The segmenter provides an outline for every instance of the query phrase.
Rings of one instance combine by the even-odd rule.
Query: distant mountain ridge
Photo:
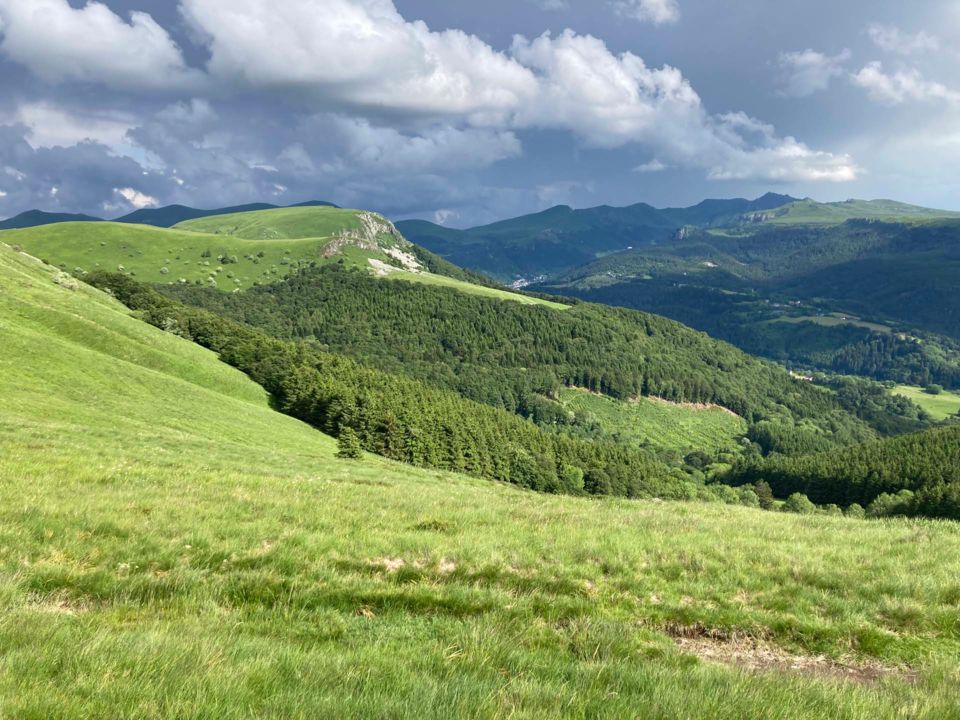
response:
[[[113,222],[148,225],[168,228],[185,221],[219,215],[272,209],[320,206],[338,208],[335,204],[324,201],[309,201],[286,206],[282,206],[268,203],[254,203],[221,208],[204,210],[176,204],[159,208],[143,208],[113,220]],[[83,214],[51,213],[36,209],[26,211],[4,221],[0,221],[0,230],[19,229],[41,226],[63,222],[102,222],[106,219]]]
[[[407,238],[458,265],[489,274],[501,280],[552,277],[613,253],[653,246],[674,239],[683,229],[741,228],[768,224],[795,225],[831,225],[854,219],[908,219],[912,220],[960,217],[958,213],[928,209],[887,200],[823,203],[770,192],[753,200],[742,198],[705,200],[691,207],[658,209],[644,202],[620,208],[605,206],[576,210],[568,206],[557,206],[541,212],[464,230],[451,229],[423,220],[398,221],[397,227]]]
[[[83,214],[51,213],[39,210],[30,210],[0,222],[0,230],[20,229],[64,222],[99,222],[103,219]]]

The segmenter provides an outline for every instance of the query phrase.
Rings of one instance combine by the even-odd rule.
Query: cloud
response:
[[[100,212],[116,203],[115,187],[125,188],[159,197],[169,194],[172,183],[161,174],[145,171],[141,165],[132,159],[113,155],[107,147],[96,142],[84,141],[70,147],[33,148],[27,140],[30,129],[23,125],[0,125],[0,166],[3,170],[5,197],[0,198],[0,214],[13,214],[38,205],[47,210]]]
[[[845,49],[836,55],[829,56],[811,49],[801,51],[781,53],[778,62],[781,69],[781,94],[787,97],[806,97],[828,88],[831,80],[844,74],[844,66],[851,58],[850,49]]]
[[[33,99],[0,124],[17,122],[26,160],[16,162],[0,155],[0,163],[25,174],[24,188],[48,202],[49,189],[57,186],[56,206],[90,211],[122,204],[179,202],[211,207],[272,197],[288,200],[325,199],[401,214],[442,209],[468,216],[468,207],[514,207],[569,195],[584,186],[559,183],[524,189],[486,187],[476,176],[496,163],[521,157],[526,135],[543,129],[569,134],[579,145],[601,149],[637,148],[653,160],[637,170],[651,172],[668,167],[699,169],[705,178],[766,181],[849,180],[859,172],[851,157],[815,150],[742,113],[711,114],[681,70],[670,66],[650,67],[634,53],[614,54],[601,39],[568,31],[531,38],[517,36],[507,50],[498,50],[461,30],[432,31],[425,23],[404,20],[391,0],[324,0],[322,14],[313,0],[180,0],[183,19],[208,59],[203,69],[191,69],[166,31],[143,13],[133,13],[128,22],[97,2],[75,9],[62,0],[0,0],[3,35],[0,51],[49,82],[77,80],[105,85],[95,113]],[[654,23],[677,16],[674,2],[625,3]],[[6,183],[4,203],[33,204]],[[89,162],[89,173],[81,171],[81,158]]]
[[[71,111],[48,102],[26,102],[19,105],[15,111],[1,119],[7,124],[21,123],[29,128],[29,142],[34,147],[70,146],[86,140],[92,140],[111,147],[120,147],[126,143],[125,134],[135,125],[135,118],[125,113],[99,112],[95,110],[79,112]]]
[[[677,22],[680,18],[680,10],[676,0],[615,0],[611,3],[617,14],[643,22],[650,22],[657,25]]]
[[[872,62],[860,69],[851,79],[854,84],[866,90],[870,98],[879,103],[889,105],[898,105],[909,101],[926,102],[943,102],[953,105],[960,105],[960,92],[953,90],[938,82],[928,80],[916,69],[901,70],[894,73],[886,73],[881,62]]]
[[[149,207],[155,207],[159,205],[157,199],[129,187],[125,188],[115,189],[114,192],[121,196],[130,206],[136,209],[141,209]]]
[[[609,149],[635,143],[655,151],[661,161],[683,166],[705,168],[712,179],[803,180],[845,181],[856,177],[858,170],[849,157],[811,150],[792,137],[779,138],[773,129],[741,113],[713,117],[703,108],[701,99],[679,70],[670,67],[648,68],[641,58],[628,52],[615,57],[601,40],[567,31],[555,37],[547,33],[532,41],[518,36],[511,51],[518,60],[537,73],[540,89],[536,101],[518,110],[514,123],[522,127],[549,128],[573,131],[586,145]]]
[[[645,174],[657,173],[666,170],[669,166],[658,159],[655,158],[635,167],[634,172]]]
[[[180,50],[163,28],[146,12],[132,12],[128,23],[100,2],[90,2],[80,9],[72,8],[66,0],[0,0],[0,51],[9,58],[29,68],[35,75],[48,82],[75,81],[100,83],[129,90],[181,87],[198,83],[203,75],[187,67]]]
[[[294,90],[302,100],[328,107],[332,104],[369,112],[470,116],[475,124],[497,124],[506,113],[533,96],[537,85],[529,71],[475,37],[458,30],[433,32],[422,22],[406,22],[390,0],[325,0],[321,13],[313,0],[183,0],[183,13],[188,22],[206,38],[211,54],[207,70],[219,80],[253,87]]]
[[[940,51],[940,42],[938,38],[925,32],[907,33],[894,26],[888,26],[875,23],[870,25],[867,32],[873,43],[879,48],[887,52],[906,56],[928,52],[934,53]]]

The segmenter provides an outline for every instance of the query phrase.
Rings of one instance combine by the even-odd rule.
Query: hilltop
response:
[[[444,286],[466,292],[531,304],[547,301],[507,292],[487,279],[463,271],[407,241],[388,220],[375,213],[317,204],[235,213],[185,221],[170,229],[116,222],[66,222],[6,232],[2,238],[70,272],[119,271],[146,282],[183,285],[200,284],[224,291],[241,290],[279,280],[305,267],[336,263],[362,268],[380,276]]]

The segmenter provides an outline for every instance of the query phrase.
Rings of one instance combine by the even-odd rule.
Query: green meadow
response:
[[[0,716],[15,718],[453,718],[911,718],[950,718],[960,714],[960,525],[926,521],[867,521],[763,512],[735,506],[556,497],[366,457],[358,461],[337,460],[335,441],[271,409],[263,391],[207,351],[140,322],[113,299],[0,244],[0,683]]]
[[[360,211],[323,207],[303,207],[250,212],[216,216],[184,222],[170,229],[110,222],[71,222],[3,232],[1,236],[8,245],[21,247],[29,253],[75,275],[100,270],[125,272],[145,283],[206,284],[227,292],[278,281],[308,264],[340,262],[372,272],[371,260],[392,268],[396,261],[383,251],[397,243],[394,238],[384,235],[376,239],[377,247],[349,243],[331,249],[331,242],[342,231],[357,231],[361,226]],[[406,272],[396,269],[388,277],[453,288],[465,293],[563,309],[565,305],[504,290],[479,286],[449,277],[423,272]]]
[[[916,386],[898,385],[891,392],[908,398],[928,412],[936,420],[943,420],[960,413],[960,393],[945,390],[937,395],[928,393],[923,388]]]
[[[579,389],[566,389],[560,392],[560,400],[565,407],[574,412],[589,413],[606,432],[619,435],[621,439],[638,444],[648,444],[654,447],[669,449],[685,454],[695,450],[703,450],[711,453],[736,451],[739,447],[739,440],[745,436],[748,426],[743,419],[721,408],[702,408],[662,401],[652,398],[642,398],[632,402],[625,402]]]

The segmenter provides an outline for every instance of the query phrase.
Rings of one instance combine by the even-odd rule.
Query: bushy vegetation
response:
[[[453,390],[470,399],[526,415],[534,415],[539,396],[557,394],[564,386],[575,386],[624,400],[639,396],[655,396],[671,401],[714,404],[730,409],[753,426],[764,422],[766,450],[789,450],[802,423],[806,439],[817,448],[874,438],[869,426],[841,408],[829,394],[790,378],[782,369],[750,357],[733,348],[664,318],[613,308],[579,303],[561,313],[546,307],[526,307],[418,284],[384,282],[339,266],[308,268],[284,281],[230,296],[196,288],[166,288],[165,292],[194,305],[265,330],[278,337],[317,341],[325,348],[393,373],[404,374]]]

